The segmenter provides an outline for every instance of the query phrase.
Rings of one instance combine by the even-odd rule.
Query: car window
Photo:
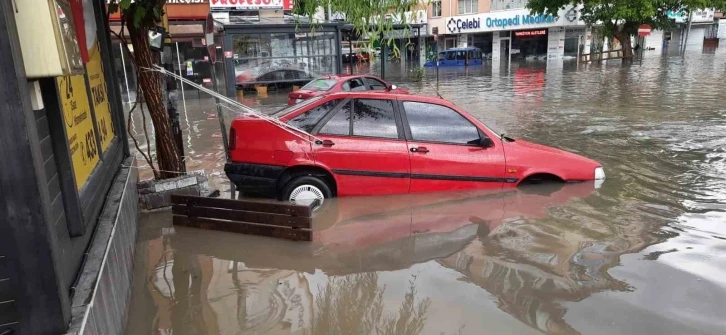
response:
[[[366,86],[363,83],[361,79],[357,78],[349,80],[350,86],[350,91],[354,91],[352,92],[359,91],[363,91],[367,90]]]
[[[398,130],[395,119],[394,112],[393,102],[389,100],[369,99],[356,99],[354,101],[353,136],[360,136],[386,138],[398,138]]]
[[[276,112],[272,114],[272,116],[280,118],[288,114],[301,109],[325,97],[323,96],[316,96],[305,100],[295,105],[289,106],[279,110]]]
[[[319,106],[315,107],[310,110],[299,115],[289,121],[288,124],[298,128],[307,132],[312,132],[313,129],[326,113],[336,106],[340,101],[340,99],[336,99],[324,103]]]
[[[415,102],[404,102],[403,104],[413,140],[432,142],[437,142],[457,144],[477,144],[480,139],[479,133],[477,128],[460,114],[454,110],[444,106],[434,104]]]
[[[302,90],[319,91],[327,91],[331,89],[337,82],[337,80],[333,79],[316,79],[301,87]]]
[[[319,131],[320,134],[341,135],[350,135],[350,123],[351,103],[349,102],[342,106],[325,124]]]
[[[456,52],[452,51],[448,51],[446,57],[447,55],[446,59],[449,60],[454,60],[455,58]]]
[[[386,89],[387,87],[388,86],[384,83],[376,79],[367,77],[365,79],[371,90],[377,90]]]
[[[446,53],[444,52],[440,52],[438,55],[438,59],[440,60],[444,60],[446,57]]]

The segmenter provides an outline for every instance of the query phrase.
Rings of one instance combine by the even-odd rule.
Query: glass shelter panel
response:
[[[278,88],[295,85],[301,86],[320,75],[336,73],[336,57],[335,32],[322,32],[320,33],[297,33],[247,34],[233,35],[232,40],[234,53],[233,60],[236,85],[238,89],[246,89],[258,86],[265,86]]]

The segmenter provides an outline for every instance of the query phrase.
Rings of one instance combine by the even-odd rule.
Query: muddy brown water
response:
[[[726,334],[726,109],[723,83],[726,53],[692,53],[685,57],[650,57],[634,65],[609,64],[582,66],[566,62],[561,68],[525,63],[506,68],[450,69],[440,72],[439,93],[472,113],[493,128],[513,136],[573,151],[602,162],[608,178],[599,189],[590,183],[532,187],[496,192],[457,192],[419,195],[336,199],[316,215],[314,243],[289,242],[267,238],[174,227],[169,212],[144,214],[136,254],[128,334],[683,334]],[[224,186],[215,119],[196,111],[186,129],[198,166],[218,176],[218,186]],[[428,72],[427,83],[406,83],[405,68],[392,80],[416,92],[434,94],[434,72]],[[283,99],[276,102],[256,101],[274,109]]]

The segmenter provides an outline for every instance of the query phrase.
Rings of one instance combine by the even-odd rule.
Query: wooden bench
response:
[[[317,200],[308,206],[264,201],[238,200],[179,195],[171,195],[173,224],[179,226],[265,236],[281,238],[299,241],[312,241],[312,209],[318,205]]]

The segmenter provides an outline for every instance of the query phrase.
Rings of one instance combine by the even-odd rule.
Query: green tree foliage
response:
[[[544,13],[557,15],[558,10],[568,5],[576,6],[581,5],[581,17],[588,25],[598,26],[605,35],[616,38],[622,44],[625,57],[632,58],[632,49],[630,37],[636,34],[639,26],[643,24],[648,24],[654,29],[665,29],[673,26],[673,22],[667,18],[667,11],[684,11],[689,16],[691,11],[708,8],[725,8],[726,0],[587,0],[583,1],[573,0],[530,0],[526,6],[534,13]]]

